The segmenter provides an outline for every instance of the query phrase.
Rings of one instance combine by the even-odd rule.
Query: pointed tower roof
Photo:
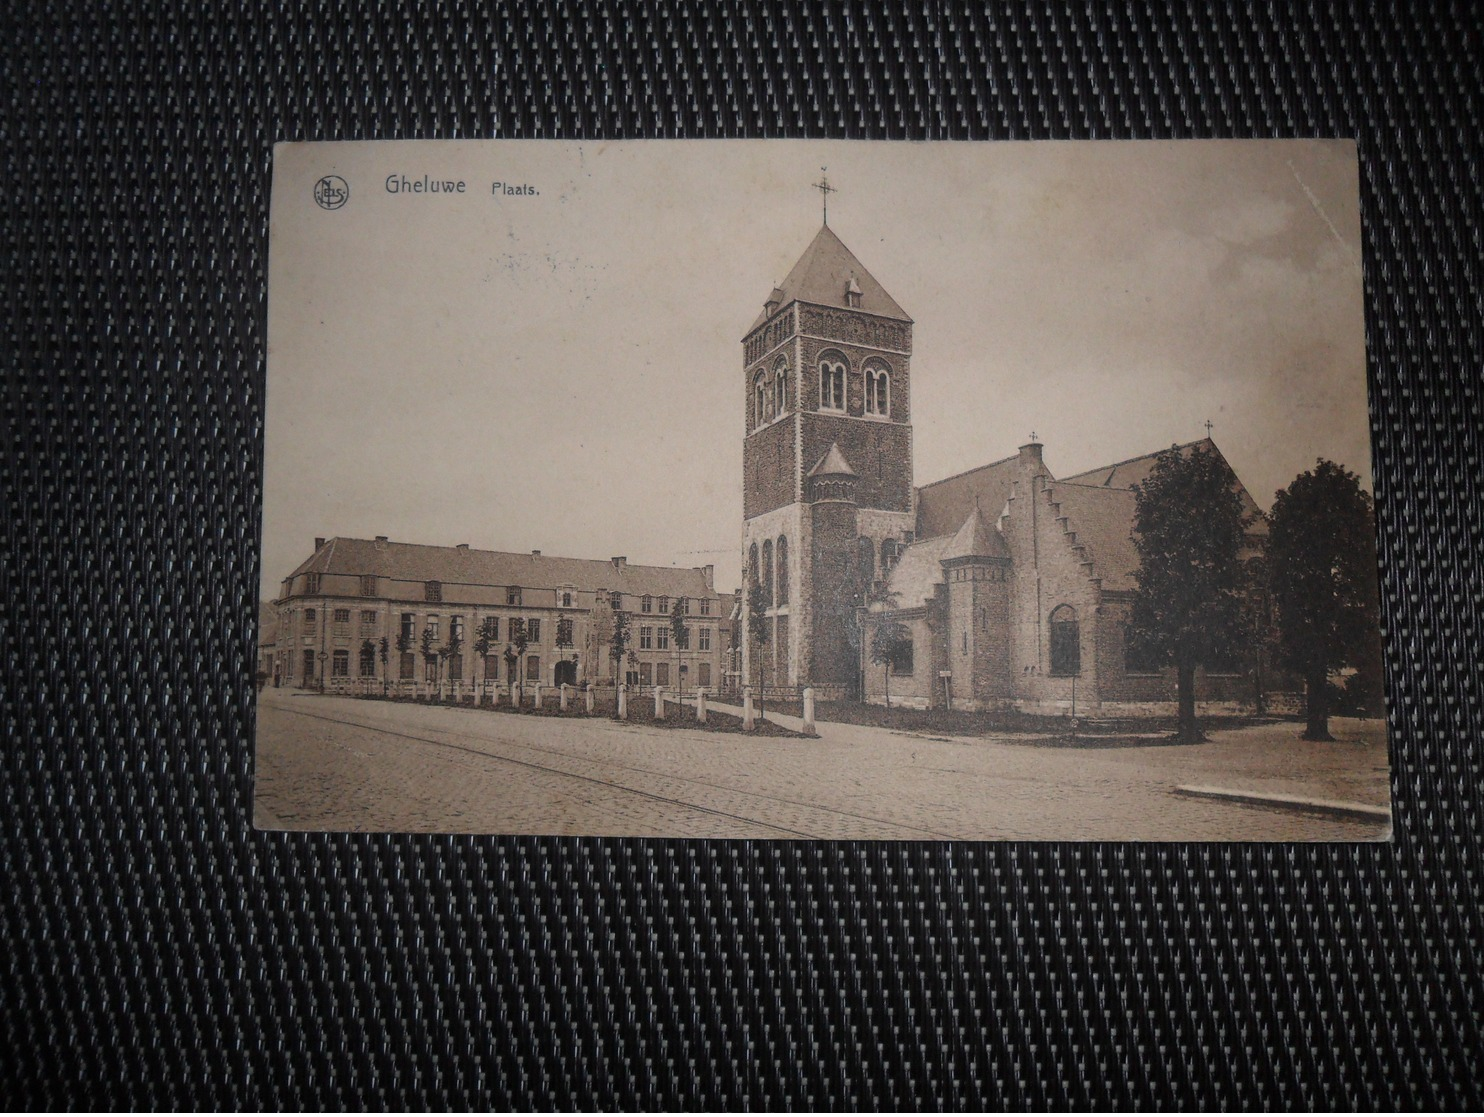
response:
[[[848,307],[847,293],[857,288],[860,295],[858,309],[867,313],[908,322],[913,321],[826,224],[821,229],[773,295],[783,294],[777,303],[781,308],[794,300],[829,307]],[[765,313],[753,323],[753,330],[765,320]]]
[[[984,520],[976,505],[942,553],[941,561],[970,558],[1009,558],[1008,548],[998,530],[989,526]]]
[[[832,443],[829,450],[809,472],[807,476],[812,477],[835,475],[853,477],[857,475],[847,462],[837,443]]]

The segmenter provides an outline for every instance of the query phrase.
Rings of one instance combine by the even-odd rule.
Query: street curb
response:
[[[1286,807],[1371,820],[1391,820],[1390,808],[1354,802],[1326,800],[1272,792],[1261,792],[1192,785],[1184,785],[1173,788],[1175,794],[1191,797],[1212,798],[1266,807]]]

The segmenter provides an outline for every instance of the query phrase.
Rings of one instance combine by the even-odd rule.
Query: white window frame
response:
[[[843,361],[826,358],[819,361],[820,409],[826,411],[845,412],[847,403],[846,394],[848,371]],[[836,403],[837,394],[834,389],[838,386],[838,399]]]

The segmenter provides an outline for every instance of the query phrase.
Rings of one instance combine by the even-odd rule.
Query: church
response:
[[[1175,672],[1140,661],[1125,639],[1139,559],[1133,541],[1134,487],[1150,473],[1156,453],[1057,479],[1034,436],[1014,454],[953,477],[917,487],[913,475],[912,381],[913,321],[825,222],[780,286],[773,288],[743,340],[745,391],[742,634],[747,634],[750,595],[766,610],[765,639],[742,638],[743,677],[763,686],[813,686],[821,697],[918,706],[1112,716],[1171,712],[1176,698]],[[1262,678],[1253,661],[1198,671],[1195,697],[1205,713],[1252,708]],[[870,661],[871,633],[887,614],[904,625],[912,640],[888,667]],[[1249,546],[1256,551],[1266,528],[1255,502],[1233,472],[1232,482],[1250,519]],[[1209,437],[1181,448],[1217,452]]]

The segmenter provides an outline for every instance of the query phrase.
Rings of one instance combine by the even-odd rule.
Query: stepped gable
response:
[[[848,307],[847,294],[853,282],[860,295],[857,311],[907,322],[913,321],[826,224],[821,229],[782,283],[769,297],[769,302],[776,302],[780,309],[795,301],[828,307]],[[763,324],[769,316],[765,313],[759,315],[748,332]]]
[[[1061,481],[1050,483],[1044,497],[1069,533],[1074,546],[1081,548],[1083,560],[1091,563],[1091,575],[1100,578],[1103,590],[1113,592],[1131,591],[1136,588],[1135,573],[1141,564],[1132,538],[1136,497],[1132,489],[1105,487]]]
[[[1000,532],[985,522],[977,506],[949,542],[941,557],[942,561],[947,562],[955,559],[978,558],[1009,558],[1008,548]]]
[[[1147,479],[1161,451],[1147,454],[1064,478],[1067,482],[1107,488],[1129,489]],[[1214,453],[1227,465],[1242,504],[1243,513],[1250,521],[1249,532],[1260,535],[1266,535],[1267,526],[1259,506],[1229,465],[1212,439],[1208,437],[1174,447],[1185,457],[1198,448]]]
[[[891,608],[908,610],[921,608],[934,598],[938,586],[944,584],[945,579],[942,562],[954,536],[942,536],[913,543],[901,552],[887,579],[886,586],[888,594],[892,596]]]
[[[368,575],[407,581],[439,581],[446,586],[477,585],[540,587],[567,587],[585,591],[617,590],[630,594],[696,598],[716,595],[707,587],[701,569],[624,564],[621,568],[610,561],[377,541],[339,537],[329,540],[293,572],[293,576],[309,572],[325,574]]]
[[[927,539],[955,534],[975,508],[995,520],[1011,495],[1014,482],[1022,475],[1018,466],[1019,456],[1014,455],[921,487],[917,491],[917,538]]]

